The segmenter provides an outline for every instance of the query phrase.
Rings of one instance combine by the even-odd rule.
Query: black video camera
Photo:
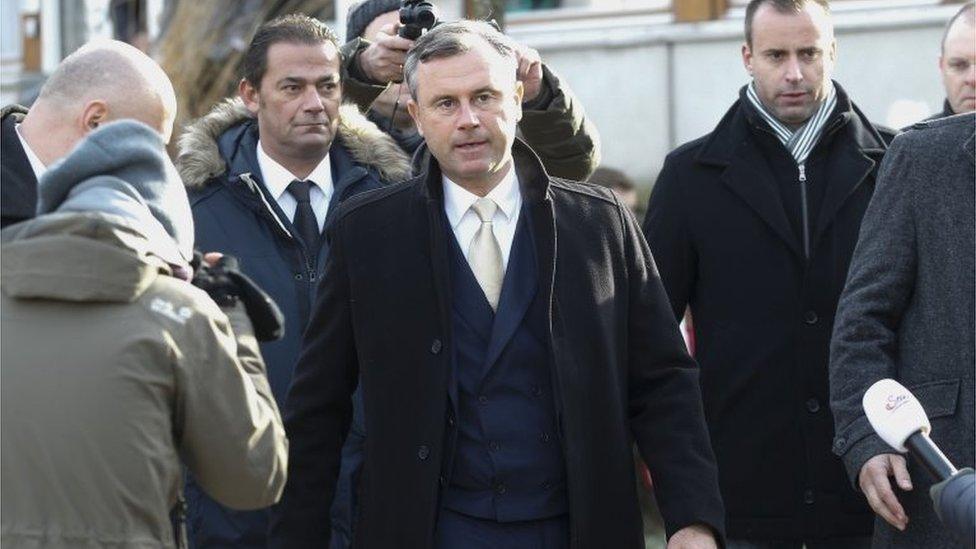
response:
[[[399,17],[401,25],[397,35],[410,40],[415,40],[421,36],[424,30],[429,30],[435,26],[438,22],[438,16],[436,7],[429,0],[402,0],[401,7],[399,10]]]
[[[243,304],[253,326],[255,338],[259,341],[276,341],[284,335],[284,316],[274,300],[252,280],[240,271],[237,259],[233,256],[223,255],[214,267],[208,266],[199,251],[195,251],[191,265],[194,270],[192,284],[205,291],[219,306],[228,307],[235,305],[238,301]]]

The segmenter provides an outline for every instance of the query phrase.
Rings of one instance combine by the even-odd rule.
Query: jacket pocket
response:
[[[929,420],[936,418],[954,415],[956,411],[961,383],[959,379],[948,379],[928,382],[914,385],[909,385],[908,388],[921,404]]]

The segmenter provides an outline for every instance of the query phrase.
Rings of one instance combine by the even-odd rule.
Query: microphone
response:
[[[910,452],[937,481],[946,480],[958,471],[930,438],[931,426],[924,409],[911,392],[895,380],[889,379],[882,379],[871,386],[866,392],[862,400],[863,409],[872,427],[887,444],[901,453]]]
[[[866,392],[862,400],[862,405],[871,426],[886,443],[901,453],[909,452],[939,481],[930,488],[930,495],[937,515],[966,547],[976,547],[976,496],[976,473],[969,468],[958,471],[929,437],[931,426],[924,409],[911,392],[899,383],[891,379],[882,379],[871,386]]]

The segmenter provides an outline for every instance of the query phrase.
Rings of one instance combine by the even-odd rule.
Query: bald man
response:
[[[169,141],[176,109],[175,93],[168,78],[156,62],[134,47],[118,41],[99,40],[86,44],[63,60],[44,85],[37,100],[29,110],[17,105],[5,106],[0,114],[0,227],[34,217],[37,203],[37,182],[48,166],[69,153],[80,140],[93,130],[109,121],[127,118],[143,122],[159,132],[165,141]]]
[[[946,94],[946,98],[943,110],[929,118],[929,120],[969,112],[976,110],[976,4],[967,1],[947,24],[943,38],[939,60],[939,66]]]

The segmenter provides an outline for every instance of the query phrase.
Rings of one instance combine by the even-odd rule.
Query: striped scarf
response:
[[[755,86],[755,82],[751,82],[748,86],[746,92],[747,98],[771,128],[776,136],[791,153],[798,165],[803,165],[821,136],[825,125],[837,102],[836,88],[831,84],[828,95],[808,121],[794,132],[771,114],[760,101]]]

